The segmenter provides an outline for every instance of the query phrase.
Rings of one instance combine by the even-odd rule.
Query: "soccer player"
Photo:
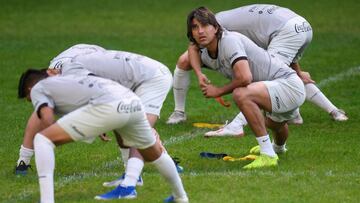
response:
[[[154,126],[159,116],[164,101],[172,85],[172,75],[166,66],[159,62],[144,56],[132,53],[121,51],[106,50],[100,46],[85,44],[79,44],[73,46],[56,56],[50,63],[48,73],[52,75],[60,74],[65,75],[71,74],[82,75],[94,74],[101,77],[111,79],[132,90],[140,97],[145,107],[146,114],[151,126]],[[130,150],[122,145],[121,140],[117,140],[120,146],[121,154],[125,167],[129,163],[132,167],[134,173],[128,174],[124,174],[118,179],[114,181],[104,183],[105,186],[118,186],[125,178],[132,179],[131,183],[138,180],[137,184],[142,186],[142,181],[141,177],[135,177],[135,174],[141,172],[143,165],[140,155],[135,148]],[[20,155],[16,169],[16,173],[25,173],[28,167],[33,153],[32,144],[33,137],[36,133],[30,123],[27,124],[32,128],[25,132],[24,142],[20,150]],[[130,152],[132,158],[128,160]],[[177,165],[179,171],[181,171],[181,167]],[[126,180],[123,184],[130,183]]]
[[[157,142],[150,125],[146,117],[143,106],[139,97],[134,94],[131,90],[113,81],[89,75],[82,76],[76,75],[49,77],[44,71],[32,70],[30,69],[21,76],[19,84],[19,90],[18,94],[20,98],[26,98],[33,103],[34,109],[33,117],[38,119],[37,125],[40,130],[35,136],[34,143],[35,158],[39,180],[41,198],[41,202],[47,203],[54,202],[54,183],[53,179],[55,164],[55,158],[54,151],[55,147],[64,144],[75,141],[84,141],[90,143],[95,139],[97,135],[110,131],[115,131],[117,135],[121,135],[122,140],[125,145],[137,148],[146,161],[150,162],[156,166],[160,173],[170,183],[173,193],[172,198],[177,202],[188,202],[188,199],[175,165],[169,154],[163,152],[161,145]],[[110,199],[133,198],[137,197],[135,187],[124,187],[120,185],[110,193],[94,197],[97,199]],[[63,117],[54,122],[54,116],[55,114]]]
[[[281,153],[286,151],[286,142],[288,135],[288,127],[287,121],[296,117],[298,113],[297,109],[305,101],[305,91],[304,84],[295,71],[265,50],[259,47],[253,42],[242,34],[223,30],[212,12],[203,6],[194,10],[188,15],[187,24],[187,35],[190,41],[188,49],[191,66],[200,74],[202,65],[219,72],[232,81],[220,87],[207,83],[201,84],[201,89],[204,96],[208,98],[216,98],[231,93],[238,107],[243,113],[259,144],[251,152],[261,153],[253,162],[245,166],[246,169],[258,168],[272,166],[276,166],[278,161],[278,157],[276,153]],[[273,132],[273,144],[265,127],[269,127]],[[267,112],[265,118],[260,110]]]
[[[320,90],[314,83],[315,83],[311,78],[309,73],[302,71],[298,62],[303,54],[304,50],[310,43],[312,39],[312,29],[309,23],[302,17],[288,9],[274,5],[259,4],[241,7],[216,14],[216,19],[222,27],[228,30],[238,32],[248,37],[259,46],[278,58],[287,65],[293,68],[304,82],[306,91],[306,99],[328,112],[335,121],[345,121],[348,119],[344,112],[336,107]],[[175,110],[169,118],[167,124],[175,124],[186,120],[185,107],[186,96],[190,81],[189,71],[191,68],[188,57],[188,52],[186,52],[179,57],[174,73],[174,81],[173,88],[175,104]],[[248,124],[241,112],[232,122],[217,131],[211,131],[205,134],[207,136],[220,136],[229,135],[234,136],[243,134],[243,130],[242,126]],[[194,69],[199,81],[200,86],[206,83],[207,79],[205,75]],[[299,124],[303,123],[300,113],[297,118],[293,119],[290,123]]]

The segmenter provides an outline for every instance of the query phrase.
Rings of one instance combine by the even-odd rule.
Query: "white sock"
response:
[[[185,104],[187,92],[189,88],[190,82],[190,73],[189,71],[185,71],[181,69],[176,66],[175,70],[174,71],[173,90],[175,103],[175,110],[185,112]]]
[[[241,128],[246,125],[247,125],[247,121],[242,112],[240,112],[228,125],[229,127],[237,129],[235,128],[239,128],[240,125],[241,127]]]
[[[120,151],[123,163],[125,170],[127,167],[127,163],[129,158],[130,148],[121,148],[120,146],[119,150],[120,148]]]
[[[53,179],[55,164],[55,158],[54,151],[55,145],[48,138],[41,134],[37,132],[34,139],[34,146],[36,166],[39,179],[40,190],[41,200],[42,203],[50,203],[54,202],[54,183]]]
[[[184,190],[182,182],[178,173],[176,169],[176,167],[173,161],[169,155],[165,153],[162,153],[160,157],[156,160],[152,162],[158,170],[160,173],[172,187],[173,194],[176,198],[183,197],[187,197],[185,190]]]
[[[19,165],[20,161],[24,161],[26,165],[29,165],[32,157],[34,153],[34,150],[29,148],[27,148],[22,145],[21,146],[21,147],[19,151],[19,158],[17,162],[17,165]]]
[[[273,148],[276,153],[282,153],[287,151],[286,147],[286,143],[283,145],[277,145],[273,140],[272,144]]]
[[[338,109],[337,107],[333,105],[331,101],[327,98],[315,84],[311,83],[305,85],[306,95],[306,100],[310,101],[324,110],[329,113],[333,111]]]
[[[269,156],[274,157],[276,156],[276,154],[273,148],[269,135],[267,133],[267,135],[259,137],[256,137],[257,140],[260,147],[260,152],[261,154],[265,154]]]
[[[144,163],[141,159],[134,157],[132,157],[128,159],[125,175],[125,177],[121,184],[122,186],[126,187],[130,186],[134,186],[135,188],[138,179],[140,175],[144,165]]]

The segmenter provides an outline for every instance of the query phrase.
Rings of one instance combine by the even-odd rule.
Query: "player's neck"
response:
[[[210,43],[209,44],[206,48],[207,48],[209,55],[212,58],[217,58],[218,54],[218,40],[217,38],[213,38],[215,39]]]

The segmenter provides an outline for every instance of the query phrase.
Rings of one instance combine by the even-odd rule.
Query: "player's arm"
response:
[[[300,67],[299,63],[291,63],[290,66],[293,70],[295,70],[297,74],[302,80],[305,84],[310,83],[315,83],[315,81],[311,79],[311,77],[309,73],[307,72],[302,71]]]
[[[221,87],[216,87],[212,85],[208,85],[207,87],[202,89],[203,90],[203,94],[207,97],[217,97],[231,93],[236,88],[240,87],[244,87],[251,83],[252,81],[252,76],[247,59],[245,57],[241,57],[239,58],[234,60],[233,65],[233,72],[234,76],[233,80],[229,83]]]
[[[188,47],[188,52],[190,64],[194,71],[197,77],[199,82],[199,86],[202,87],[209,83],[209,81],[207,77],[202,73],[201,68],[202,64],[200,55],[199,51],[199,47],[192,43],[190,43]]]
[[[40,132],[43,128],[41,124],[41,122],[36,113],[34,111],[28,120],[27,125],[25,129],[24,137],[23,142],[23,146],[30,149],[33,149],[33,139],[36,134],[36,133]]]
[[[48,127],[54,123],[55,122],[55,118],[53,108],[50,107],[45,103],[39,107],[37,111],[37,115],[40,120],[41,125],[42,129],[44,129]]]

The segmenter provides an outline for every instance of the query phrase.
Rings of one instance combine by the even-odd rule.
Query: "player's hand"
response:
[[[106,133],[102,133],[104,134],[99,135],[99,137],[102,141],[106,142],[111,141],[111,138],[106,135]]]
[[[198,80],[200,88],[202,88],[209,84],[210,84],[210,80],[207,78],[205,74],[202,73],[198,75]]]
[[[205,85],[205,86],[201,88],[203,95],[207,98],[215,98],[221,96],[219,88],[215,87],[214,85],[209,84]]]
[[[300,71],[302,72],[299,74],[299,76],[304,83],[305,84],[311,83],[315,83],[315,81],[311,79],[311,77],[309,73],[309,72]]]

